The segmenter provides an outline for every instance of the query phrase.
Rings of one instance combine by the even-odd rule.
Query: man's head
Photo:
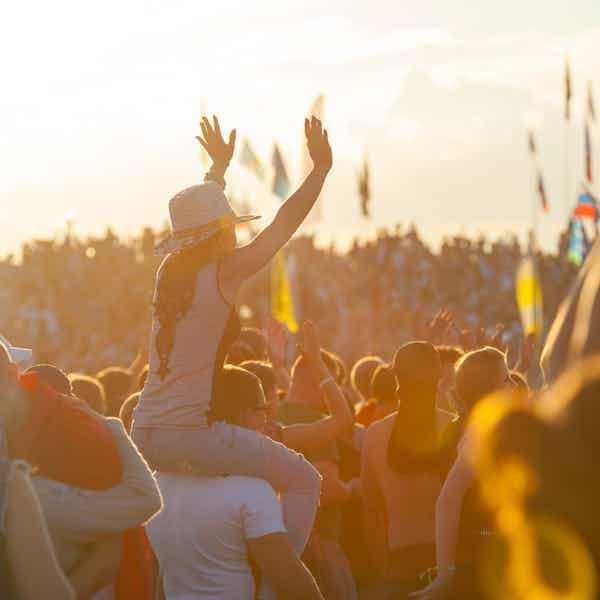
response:
[[[456,363],[455,370],[456,392],[457,400],[460,404],[459,409],[464,415],[468,415],[479,400],[492,393],[504,389],[510,389],[514,387],[506,361],[506,356],[496,348],[489,347],[484,348],[467,353]]]
[[[324,400],[323,392],[319,385],[319,381],[312,368],[308,360],[301,354],[296,360],[291,370],[291,383],[289,392],[287,397],[287,401],[301,403],[321,411],[326,411]],[[333,355],[324,349],[321,349],[321,358],[333,378],[337,381],[339,376],[338,364]]]
[[[127,397],[132,386],[132,376],[129,370],[117,366],[113,366],[100,371],[97,375],[97,379],[102,385],[104,389],[107,406],[106,416],[117,417],[122,404]]]
[[[141,392],[135,392],[127,398],[127,399],[122,405],[119,412],[119,417],[128,433],[131,433],[131,429],[133,417],[133,412],[137,406],[140,398]]]
[[[66,395],[72,395],[72,390],[71,383],[67,375],[60,369],[54,365],[46,364],[39,364],[26,369],[25,374],[36,373],[42,381],[59,393]]]
[[[430,342],[416,341],[402,345],[394,354],[393,367],[397,385],[397,394],[407,400],[409,395],[424,394],[430,395],[437,390],[441,374],[440,358],[436,349]]]
[[[20,404],[18,399],[22,397],[18,380],[18,372],[15,364],[11,360],[8,350],[1,341],[0,344],[0,420],[7,424],[13,417]]]
[[[363,400],[368,400],[371,396],[371,391],[370,386],[372,378],[376,368],[384,363],[383,359],[377,356],[365,356],[357,361],[352,368],[350,377],[353,389],[361,396]]]
[[[386,364],[382,364],[377,367],[373,375],[371,382],[372,397],[376,400],[377,404],[381,406],[395,406],[397,402],[396,389],[396,381],[392,365]]]
[[[243,362],[253,360],[258,360],[251,346],[242,340],[239,339],[231,344],[225,360],[226,364],[239,365]]]
[[[106,414],[106,402],[104,389],[100,382],[95,378],[81,374],[75,373],[69,375],[73,394],[86,403],[92,409],[102,415]]]
[[[260,379],[254,374],[240,367],[232,365],[225,365],[219,379],[208,416],[211,423],[220,421],[257,431],[263,431],[266,423],[267,406]]]
[[[260,330],[253,327],[243,327],[237,340],[245,343],[251,348],[253,353],[257,360],[263,360],[267,359],[267,344],[265,334]]]
[[[245,361],[239,366],[256,375],[260,380],[265,396],[265,400],[269,409],[269,413],[272,418],[276,418],[278,410],[278,399],[275,373],[270,362],[263,361]]]

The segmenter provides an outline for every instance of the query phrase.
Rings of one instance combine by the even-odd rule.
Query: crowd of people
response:
[[[204,119],[199,140],[214,162],[203,183],[178,192],[169,202],[170,227],[161,243],[151,230],[127,246],[111,235],[84,243],[70,236],[59,242],[36,242],[25,247],[21,262],[5,260],[1,266],[7,286],[1,292],[0,400],[0,598],[17,599],[169,600],[278,598],[312,600],[535,598],[599,599],[600,545],[595,507],[600,496],[595,469],[597,399],[600,390],[598,270],[600,247],[596,244],[578,277],[562,255],[538,255],[548,316],[555,316],[539,365],[538,339],[520,335],[513,277],[522,254],[514,239],[493,244],[454,237],[434,255],[413,231],[382,232],[376,240],[344,254],[316,248],[311,238],[291,239],[316,201],[334,161],[327,133],[315,117],[305,122],[307,144],[314,166],[304,183],[281,207],[272,221],[247,244],[238,245],[235,230],[255,217],[236,214],[225,195],[225,175],[235,147],[235,130],[225,141],[217,120]],[[305,318],[294,340],[284,325],[268,317],[265,265],[287,244],[297,264],[294,294]],[[12,345],[7,340],[32,347],[33,354]]]
[[[492,241],[453,237],[446,239],[438,252],[431,251],[414,229],[397,227],[393,230],[380,232],[374,241],[355,244],[348,253],[316,246],[313,237],[301,236],[290,241],[285,251],[295,266],[292,284],[297,321],[305,314],[321,326],[324,344],[339,351],[346,362],[355,362],[365,351],[385,355],[392,353],[399,342],[422,336],[421,326],[441,308],[448,308],[462,327],[493,329],[499,322],[506,327],[505,339],[518,341],[521,329],[515,294],[515,274],[525,251],[514,237]],[[51,240],[35,240],[23,246],[22,256],[8,256],[0,261],[0,275],[6,284],[0,292],[0,332],[34,349],[40,362],[57,361],[68,370],[96,371],[108,364],[128,365],[140,350],[145,352],[151,314],[153,276],[160,262],[153,252],[155,242],[165,234],[146,228],[140,236],[123,241],[109,231],[103,237],[81,239],[70,233]],[[576,269],[567,259],[565,242],[553,253],[538,252],[537,262],[542,284],[546,322],[551,323],[563,293],[573,280]],[[269,312],[270,269],[263,269],[244,285],[238,302],[246,308],[240,314],[244,325],[265,328]],[[354,323],[368,321],[369,327],[354,328]]]

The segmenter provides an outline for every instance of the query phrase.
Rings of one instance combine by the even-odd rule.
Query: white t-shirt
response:
[[[273,489],[266,481],[254,478],[237,476],[213,478],[202,478],[173,473],[161,473],[158,478],[164,504],[163,511],[146,526],[148,537],[161,566],[164,590],[167,600],[190,600],[199,598],[253,600],[255,592],[255,583],[249,563],[246,540],[286,531],[284,526],[281,505]]]

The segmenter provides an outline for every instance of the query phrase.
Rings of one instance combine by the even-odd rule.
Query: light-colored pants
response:
[[[238,475],[255,477],[268,481],[280,495],[284,520],[291,541],[299,556],[303,551],[313,526],[320,495],[321,477],[317,470],[300,454],[258,432],[220,422],[206,428],[195,430],[138,428],[134,425],[132,436],[139,449],[153,469],[165,471],[191,471],[202,476]]]

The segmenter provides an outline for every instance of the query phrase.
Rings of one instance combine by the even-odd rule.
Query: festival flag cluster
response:
[[[543,329],[543,303],[541,283],[534,259],[533,254],[529,253],[521,262],[516,275],[516,295],[524,332],[526,336],[535,334],[539,342]]]

